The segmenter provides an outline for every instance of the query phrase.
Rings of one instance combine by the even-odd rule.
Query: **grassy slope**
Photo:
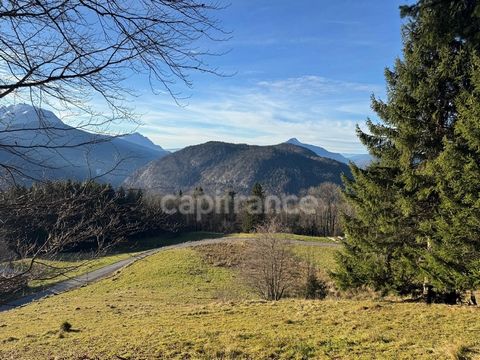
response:
[[[71,268],[72,270],[54,278],[42,280],[34,280],[29,283],[29,288],[24,293],[30,293],[74,277],[79,276],[84,274],[112,264],[128,258],[142,251],[189,241],[196,241],[209,238],[221,237],[223,234],[207,232],[194,232],[192,233],[185,233],[177,235],[168,235],[145,238],[138,241],[132,241],[115,249],[114,253],[89,260],[87,258],[81,259],[82,256],[66,254],[56,261],[42,260],[43,263],[51,265],[58,269],[67,268]]]
[[[325,237],[313,236],[301,235],[285,233],[280,233],[276,236],[287,238],[285,239],[300,241],[316,242],[329,243],[333,243],[338,242],[332,237]],[[254,238],[258,235],[254,233],[234,233],[228,235],[228,237],[237,238],[242,238],[246,239],[250,238]]]
[[[51,285],[95,270],[109,265],[128,258],[134,254],[132,253],[123,253],[121,254],[115,254],[103,256],[90,260],[84,260],[72,259],[68,256],[65,257],[56,261],[42,260],[42,262],[58,269],[72,269],[64,274],[50,279],[40,280],[34,280],[28,283],[31,291],[43,288]]]
[[[294,245],[293,248],[294,252],[300,257],[308,259],[315,264],[318,268],[323,270],[326,272],[330,270],[334,270],[336,265],[335,257],[334,256],[339,249],[331,247],[314,247],[310,246]]]
[[[452,358],[457,353],[480,348],[479,309],[470,308],[364,301],[315,301],[287,300],[276,303],[261,302],[244,287],[234,273],[226,269],[207,266],[193,248],[166,251],[134,264],[113,278],[9,312],[0,314],[0,359],[81,358],[119,359],[184,358],[292,358],[346,358],[437,359]],[[318,248],[314,250],[317,261],[329,267],[328,253],[331,249]],[[62,321],[70,321],[75,331],[59,336],[58,330]]]

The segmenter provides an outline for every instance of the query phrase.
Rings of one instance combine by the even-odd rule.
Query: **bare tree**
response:
[[[222,75],[206,63],[206,57],[219,54],[202,49],[208,42],[225,40],[229,37],[220,28],[211,14],[222,7],[218,3],[193,0],[111,0],[107,1],[85,0],[0,0],[0,105],[27,102],[34,106],[36,119],[20,126],[7,116],[0,116],[0,184],[1,189],[19,179],[41,180],[39,175],[31,173],[32,167],[43,174],[55,171],[57,165],[49,160],[55,156],[63,157],[66,150],[78,148],[85,149],[84,155],[88,157],[88,150],[103,142],[111,141],[111,124],[123,121],[135,121],[135,116],[126,103],[127,97],[137,93],[127,85],[127,79],[139,74],[145,74],[154,93],[166,92],[176,101],[180,99],[180,93],[174,89],[177,83],[191,87],[190,72],[204,72]],[[7,293],[35,277],[43,276],[42,259],[51,259],[63,251],[86,241],[96,242],[96,253],[106,247],[106,238],[116,240],[128,234],[131,229],[123,221],[123,210],[114,198],[90,193],[86,185],[76,193],[56,199],[40,194],[16,197],[0,203],[0,245],[6,249],[1,260],[0,291]],[[44,106],[78,116],[72,127],[50,121]],[[80,129],[88,130],[92,136],[79,139],[71,134]],[[33,243],[26,240],[28,231],[43,231]],[[114,166],[105,170],[104,174],[115,170],[125,159],[120,157]],[[100,103],[101,112],[92,105],[92,99]],[[163,214],[155,213],[156,222],[163,220]],[[93,170],[90,179],[99,178]]]
[[[346,210],[346,205],[341,192],[341,188],[337,184],[327,182],[322,184],[317,187],[310,188],[307,192],[307,195],[314,196],[317,200],[317,205],[315,209],[315,214],[305,217],[304,221],[311,223],[316,230],[317,233],[326,236],[336,236],[341,235],[342,231],[341,224],[341,213]]]
[[[171,87],[177,79],[187,85],[191,85],[188,75],[189,71],[217,72],[205,63],[205,56],[213,54],[197,47],[200,40],[224,40],[225,35],[211,15],[212,11],[220,8],[219,4],[189,0],[140,0],[136,1],[118,0],[103,1],[89,0],[46,0],[40,1],[18,0],[0,2],[0,68],[2,72],[0,83],[0,99],[25,89],[38,100],[48,96],[77,105],[84,95],[81,91],[95,92],[103,97],[116,110],[122,94],[128,91],[123,82],[130,73],[147,72],[153,87],[157,82],[172,95],[177,95]]]
[[[281,227],[278,222],[271,221],[257,228],[258,238],[248,243],[248,248],[243,265],[242,272],[246,279],[258,292],[264,299],[277,301],[287,295],[290,290],[294,290],[298,284],[301,276],[299,264],[300,263],[292,251],[291,246],[287,238],[281,235]]]
[[[138,221],[129,221],[127,218],[132,208],[120,205],[118,194],[107,186],[88,183],[70,185],[71,184],[50,184],[39,186],[16,193],[12,191],[0,193],[1,198],[0,213],[1,224],[0,229],[0,242],[5,251],[0,262],[0,300],[25,286],[29,281],[55,278],[68,272],[103,253],[118,242],[141,228],[142,224]],[[59,260],[58,255],[66,251],[78,250],[78,246],[88,250],[88,256],[84,257],[85,261],[69,267],[57,266],[52,261]],[[64,187],[65,191],[53,191],[52,186]]]
[[[53,171],[54,164],[48,163],[48,157],[65,150],[111,140],[103,136],[93,136],[85,141],[71,141],[67,133],[80,128],[99,134],[112,131],[110,125],[114,122],[135,120],[134,114],[126,104],[127,97],[136,94],[135,90],[128,86],[126,80],[139,74],[145,74],[154,93],[167,92],[176,102],[180,97],[180,92],[176,90],[175,84],[192,85],[189,76],[191,72],[206,72],[222,75],[205,61],[208,56],[221,55],[202,48],[208,46],[208,42],[225,40],[229,38],[211,14],[222,7],[217,3],[194,0],[140,0],[136,1],[120,0],[99,1],[93,0],[9,0],[0,2],[0,103],[28,102],[35,106],[39,122],[27,128],[16,128],[7,121],[0,125],[0,155],[0,167],[9,178],[33,176],[26,171],[29,167],[41,165],[47,171]],[[40,109],[46,106],[77,117],[72,128],[46,122],[45,112]],[[17,140],[27,133],[38,134],[40,129],[42,138],[30,143]],[[100,103],[101,112],[92,105],[91,98]],[[5,160],[10,157],[18,158],[22,165]]]
[[[292,232],[301,234],[317,236],[341,236],[343,232],[341,218],[342,214],[351,211],[343,198],[341,187],[333,183],[326,182],[302,192],[302,195],[310,197],[315,200],[308,203],[308,208],[300,203],[294,204],[289,207],[288,211],[281,209],[275,212],[271,212],[268,216],[276,218]]]

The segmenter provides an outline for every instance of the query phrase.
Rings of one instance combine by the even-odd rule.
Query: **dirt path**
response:
[[[137,254],[127,259],[122,260],[110,265],[58,283],[38,292],[22,297],[0,306],[0,312],[9,310],[23,306],[46,297],[60,294],[76,288],[78,288],[108,277],[121,269],[147,257],[162,251],[185,248],[209,244],[225,243],[229,242],[254,240],[254,238],[239,238],[230,237],[224,238],[208,239],[182,243],[158,248]],[[325,247],[338,247],[338,243],[328,243],[291,240],[290,243],[299,245]]]

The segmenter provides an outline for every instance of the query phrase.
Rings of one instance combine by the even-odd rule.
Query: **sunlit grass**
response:
[[[85,273],[93,271],[115,263],[133,256],[136,253],[122,253],[118,254],[108,255],[92,258],[85,257],[77,259],[69,254],[65,254],[55,261],[49,260],[41,260],[42,263],[55,268],[54,273],[59,273],[59,276],[53,276],[50,278],[39,280],[33,280],[28,283],[30,290],[35,290],[46,287],[71,278],[85,274]],[[62,273],[61,269],[66,269],[66,271]]]
[[[335,239],[337,238],[329,237],[309,236],[305,235],[301,235],[285,233],[277,233],[276,236],[290,240],[300,241],[313,242],[330,243],[334,243],[339,242]],[[238,238],[245,239],[256,238],[259,234],[251,233],[234,233],[226,236],[233,238]]]
[[[98,256],[87,253],[69,253],[59,254],[55,260],[38,259],[41,263],[52,268],[51,275],[45,274],[44,279],[38,280],[33,280],[28,283],[28,288],[18,295],[25,295],[58,283],[96,270],[129,258],[143,251],[147,250],[181,243],[221,237],[224,234],[208,232],[187,232],[189,233],[171,234],[166,234],[154,237],[148,237],[137,240],[129,240],[112,249],[111,253]],[[65,268],[65,272],[61,271]]]
[[[310,246],[294,245],[293,248],[295,253],[301,257],[310,261],[315,264],[318,268],[323,270],[325,272],[329,272],[335,270],[337,265],[335,259],[335,254],[339,249],[332,247],[324,247]]]
[[[475,357],[480,349],[479,308],[474,308],[416,304],[345,300],[308,301],[302,300],[286,300],[275,303],[260,301],[240,280],[234,271],[207,265],[193,248],[164,251],[132,265],[111,278],[19,309],[0,314],[0,359],[79,359],[83,358],[116,359],[265,359],[450,359],[457,355]],[[319,265],[330,267],[331,249],[314,248],[314,256]],[[62,333],[59,328],[66,321],[71,324],[73,331]],[[300,253],[304,250],[295,248]]]

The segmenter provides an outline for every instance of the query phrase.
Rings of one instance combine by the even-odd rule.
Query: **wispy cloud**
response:
[[[326,45],[333,44],[335,41],[326,37],[314,36],[285,37],[282,37],[275,35],[271,35],[267,36],[257,36],[249,38],[236,39],[234,38],[229,44],[234,47],[241,46],[274,46],[281,45],[279,46],[298,45]]]
[[[346,82],[315,76],[301,76],[303,77],[256,82],[250,86],[212,87],[202,90],[202,97],[192,97],[188,106],[178,107],[168,98],[144,98],[136,104],[137,110],[143,113],[143,125],[139,130],[165,148],[176,148],[213,140],[239,143],[262,144],[273,144],[282,142],[292,137],[297,137],[302,141],[324,146],[329,150],[343,152],[365,152],[355,135],[355,126],[372,114],[369,108],[369,98],[371,93],[380,91],[381,85]]]
[[[335,94],[342,93],[346,91],[363,92],[378,92],[382,90],[382,86],[371,84],[358,83],[329,79],[324,77],[309,75],[310,76],[305,76],[272,81],[262,81],[257,84],[271,90],[283,92],[299,91],[305,94],[311,95],[311,94],[320,92],[323,94]]]
[[[268,36],[257,36],[249,38],[235,39],[234,37],[228,44],[234,48],[239,47],[259,47],[280,46],[282,47],[299,45],[300,46],[304,45],[309,46],[329,46],[337,44],[338,40],[334,37],[322,36],[309,36],[287,37],[275,35]],[[343,40],[342,44],[346,46],[355,47],[372,47],[380,45],[379,43],[375,41],[358,38],[353,37],[353,38]]]

